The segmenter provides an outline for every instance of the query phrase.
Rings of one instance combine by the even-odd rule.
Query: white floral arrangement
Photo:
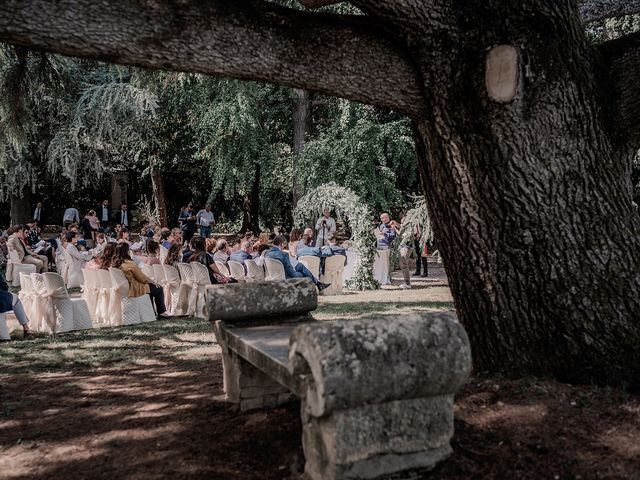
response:
[[[376,243],[371,224],[371,212],[369,207],[351,190],[331,182],[317,187],[302,197],[298,202],[294,211],[294,222],[301,227],[315,224],[315,220],[320,216],[325,208],[329,209],[335,212],[336,217],[345,221],[350,225],[352,232],[352,237],[349,241],[358,255],[358,262],[354,270],[352,278],[347,281],[347,288],[353,290],[374,290],[380,288],[380,284],[373,277],[373,267],[376,251]]]

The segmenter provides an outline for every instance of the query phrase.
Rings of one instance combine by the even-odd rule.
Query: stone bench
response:
[[[281,405],[295,396],[300,398],[306,475],[312,479],[372,478],[413,469],[432,467],[451,453],[450,440],[453,434],[453,394],[466,382],[471,362],[470,349],[466,333],[453,314],[444,312],[405,315],[397,317],[384,316],[333,322],[318,322],[308,314],[317,307],[317,290],[306,278],[283,281],[228,285],[208,292],[209,317],[222,350],[225,392],[228,400],[243,410]]]

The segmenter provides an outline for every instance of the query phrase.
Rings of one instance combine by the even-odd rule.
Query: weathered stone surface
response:
[[[471,365],[471,354],[467,334],[452,313],[438,312],[340,322],[320,322],[298,326],[290,338],[289,369],[293,374],[301,375],[306,385],[303,395],[311,416],[320,417],[338,410],[351,409],[362,405],[377,404],[395,400],[420,398],[453,393],[466,381]]]
[[[432,467],[451,453],[449,441],[453,433],[453,395],[443,395],[435,397],[392,401],[386,403],[360,406],[354,409],[342,410],[320,418],[305,414],[305,408],[303,404],[303,445],[306,459],[305,472],[312,480],[354,479],[368,479],[405,470]]]
[[[291,279],[279,282],[259,282],[228,284],[221,288],[213,286],[207,287],[207,298],[209,321],[223,320],[228,323],[249,323],[253,321],[259,322],[268,319],[275,322],[296,315],[303,315],[317,308],[317,289],[309,279],[302,278],[298,279]]]

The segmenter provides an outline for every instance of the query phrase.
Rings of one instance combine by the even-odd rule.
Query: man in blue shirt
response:
[[[234,261],[240,263],[244,266],[246,272],[247,268],[246,266],[245,261],[249,259],[254,259],[251,253],[253,245],[251,241],[244,241],[241,245],[241,249],[231,254],[227,261]]]
[[[330,286],[330,284],[320,283],[313,275],[302,263],[298,263],[295,268],[291,264],[289,254],[282,251],[282,249],[285,243],[285,238],[282,236],[276,236],[273,240],[273,247],[266,252],[265,256],[279,261],[283,264],[286,278],[295,278],[306,277],[311,279],[320,291],[325,289]]]

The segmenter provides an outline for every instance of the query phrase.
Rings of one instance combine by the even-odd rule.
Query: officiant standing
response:
[[[336,230],[336,223],[334,219],[330,216],[330,210],[325,208],[323,211],[323,216],[318,219],[316,223],[315,228],[317,233],[316,242],[316,247],[321,247],[329,245],[329,241],[333,236]]]
[[[386,213],[380,215],[380,223],[376,230],[377,246],[377,258],[374,264],[374,278],[382,285],[390,285],[390,267],[389,263],[390,251],[390,247],[400,230],[400,223],[390,219],[390,216]]]

